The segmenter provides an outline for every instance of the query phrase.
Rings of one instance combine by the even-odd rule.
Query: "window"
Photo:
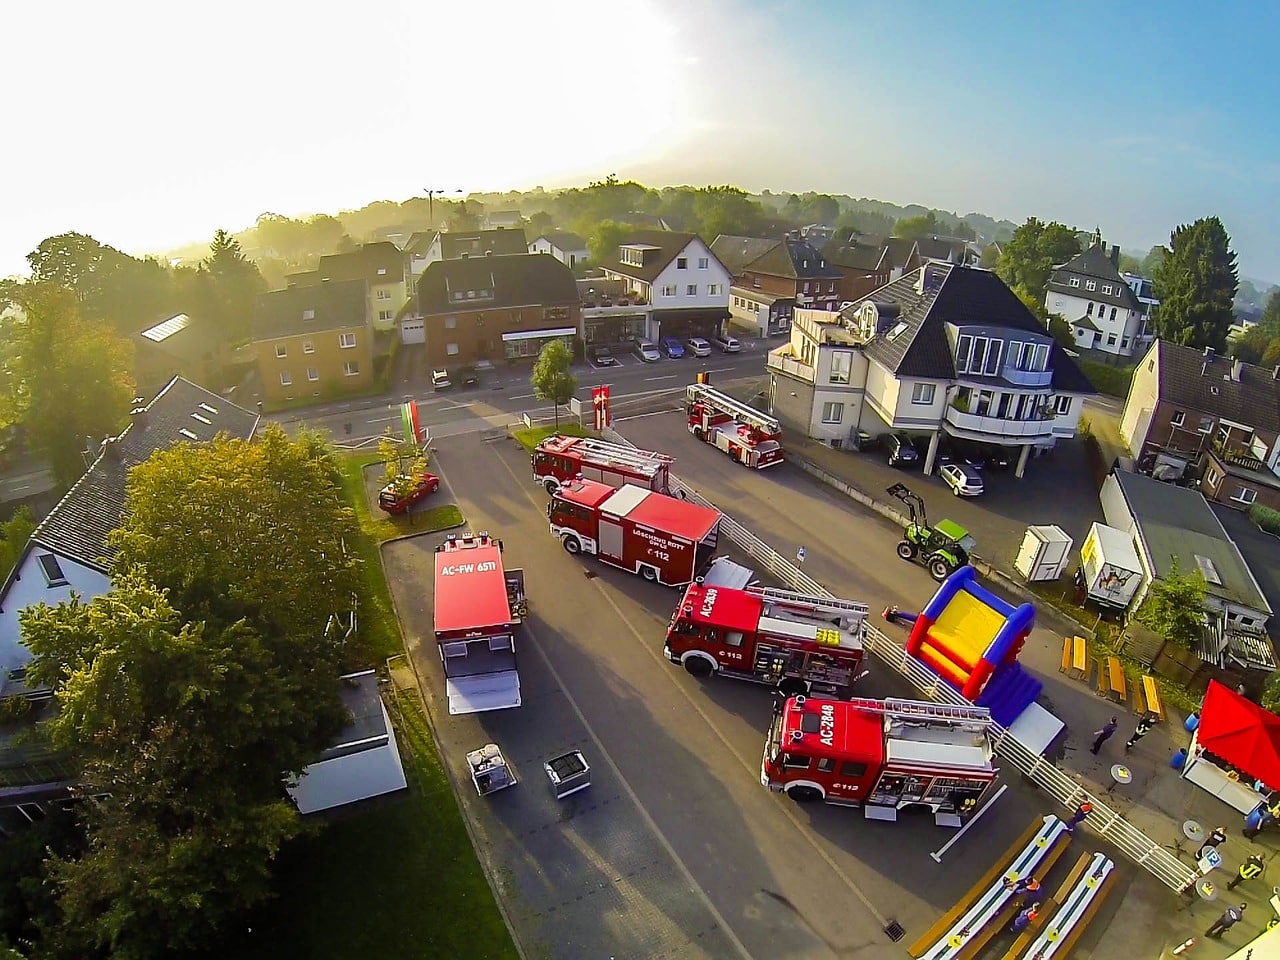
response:
[[[983,337],[975,337],[969,363],[966,372],[981,374],[985,361],[988,344],[987,338]]]
[[[697,296],[697,284],[688,284],[686,290],[686,295],[691,296]]]
[[[844,403],[836,402],[828,402],[823,404],[822,413],[822,423],[827,424],[839,424],[842,420]]]
[[[1121,347],[1122,351],[1126,351],[1129,349],[1130,339],[1127,335],[1121,339]]]
[[[997,406],[994,414],[997,418],[1004,419],[1008,418],[1013,395],[1006,393],[1000,393],[998,396]]]
[[[850,380],[853,355],[851,351],[833,351],[831,357],[830,382],[834,384],[848,384]]]
[[[313,341],[307,340],[303,341],[302,348],[304,354],[313,354],[315,350]]]
[[[1198,432],[1202,434],[1207,434],[1211,433],[1213,429],[1214,421],[1212,417],[1201,417],[1199,425]]]
[[[744,640],[744,634],[740,631],[726,631],[723,642],[727,647],[742,647]]]
[[[275,350],[276,358],[282,359],[287,357],[288,353],[286,344],[277,344]]]
[[[1114,322],[1117,317],[1117,308],[1113,306],[1110,309],[1110,313],[1109,317],[1110,321]]]
[[[279,376],[280,384],[283,386],[291,386],[292,382],[291,374],[287,371],[282,371]]]
[[[1240,487],[1231,495],[1231,500],[1244,504],[1252,504],[1256,498],[1256,491],[1250,488],[1244,487]]]
[[[381,300],[391,300],[391,292],[388,290],[379,288],[376,292],[376,299]]]
[[[1074,288],[1078,288],[1080,285],[1080,279],[1076,277],[1069,278],[1069,285]]]
[[[343,368],[344,375],[349,377],[359,375],[360,371],[358,362],[354,361],[346,361]]]
[[[1032,368],[1033,370],[1042,372],[1048,370],[1048,360],[1050,348],[1049,344],[1037,344],[1035,351],[1035,356]]]
[[[509,635],[493,636],[488,639],[488,646],[489,650],[494,652],[508,650],[512,649],[512,637]]]
[[[354,348],[356,345],[356,333],[342,333],[340,336],[340,348],[346,349],[349,348]]]
[[[309,382],[315,382],[319,380],[319,376],[318,369],[310,366],[307,370],[307,377]]]
[[[984,372],[988,376],[995,376],[999,372],[1002,341],[992,340],[988,350]]]
[[[1092,291],[1096,290],[1097,286],[1097,282],[1091,279],[1087,280],[1085,286],[1087,291]]]
[[[835,293],[835,285],[834,281],[828,283],[828,293]]]
[[[698,258],[698,270],[704,270],[708,269],[709,265],[709,258]]]
[[[446,658],[454,658],[467,656],[467,644],[464,642],[454,642],[443,644],[442,647],[443,653]]]
[[[1222,478],[1215,468],[1211,466],[1206,470],[1205,480],[1206,484],[1211,487],[1216,487]]]
[[[315,313],[314,309],[305,309],[302,313],[302,319],[305,321],[313,320],[315,317]]]
[[[687,269],[687,264],[688,260],[684,257],[678,257],[676,263],[676,268],[682,270]]]
[[[38,556],[38,563],[49,587],[65,585],[69,582],[61,568],[57,557],[49,552]]]
[[[936,390],[936,385],[931,383],[914,383],[912,393],[912,404],[933,404]]]
[[[1055,398],[1055,414],[1058,416],[1066,416],[1070,411],[1072,398],[1068,395],[1060,395]]]
[[[459,345],[456,343],[448,343],[446,346],[446,352],[448,356],[457,356],[459,353]]]
[[[1105,295],[1111,295],[1113,292],[1113,286],[1110,284],[1104,284],[1102,287],[1102,293]]]
[[[818,772],[830,774],[835,771],[836,761],[832,758],[822,758],[818,760]]]
[[[377,269],[377,275],[382,276],[387,274],[387,270],[384,266]]]
[[[676,285],[672,284],[662,286],[662,295],[666,297],[671,297],[676,296]]]
[[[1185,419],[1185,413],[1182,411],[1175,411],[1170,419],[1171,426],[1180,428],[1184,425]]]
[[[1086,315],[1091,317],[1093,314],[1094,306],[1094,302],[1089,302],[1087,305]]]
[[[867,771],[867,767],[865,763],[854,761],[846,761],[841,765],[840,772],[840,776],[845,778],[858,779],[864,777]]]
[[[456,317],[450,316],[445,318],[444,325],[446,329],[452,329],[456,328]]]
[[[783,754],[784,767],[791,769],[808,769],[812,760],[810,757],[794,753],[788,752]]]
[[[970,353],[972,345],[972,338],[968,335],[960,335],[957,340],[956,363],[957,372],[967,372]]]
[[[721,285],[717,284],[710,284],[708,287],[708,296],[718,296],[720,293]]]
[[[1107,346],[1114,346],[1117,342],[1117,334],[1112,333],[1107,336]]]
[[[982,390],[978,394],[974,412],[979,416],[986,416],[990,415],[991,404],[994,398],[994,391]]]

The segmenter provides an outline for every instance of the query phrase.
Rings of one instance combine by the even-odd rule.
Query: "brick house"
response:
[[[294,286],[260,295],[256,303],[252,326],[252,343],[265,399],[271,402],[336,396],[367,391],[373,384],[373,342],[366,282],[360,279]]]
[[[751,324],[762,337],[784,333],[790,328],[794,307],[835,311],[841,303],[843,276],[839,269],[827,261],[819,249],[805,240],[795,239],[769,240],[720,234],[711,245],[711,250],[732,274],[729,307],[731,316]]]
[[[1238,509],[1246,509],[1256,502],[1280,510],[1280,367],[1270,370],[1216,355],[1212,348],[1201,350],[1156,340],[1137,364],[1121,418],[1120,432],[1141,470],[1180,475],[1190,472],[1202,472],[1201,490],[1207,498]]]
[[[428,265],[417,284],[417,311],[423,322],[428,363],[434,367],[535,358],[545,343],[558,338],[572,346],[581,333],[581,306],[574,277],[567,266],[549,254],[524,254],[474,257],[435,261]]]
[[[876,242],[857,233],[851,233],[844,237],[835,237],[822,248],[823,256],[841,273],[842,281],[840,288],[843,300],[850,301],[860,299],[894,279],[892,261],[888,248],[884,243]]]
[[[373,329],[382,333],[394,329],[397,314],[409,299],[410,289],[407,279],[407,262],[404,254],[394,243],[384,241],[364,244],[352,252],[321,256],[317,270],[289,275],[286,279],[288,286],[305,286],[343,281],[361,280],[365,282],[368,312]]]

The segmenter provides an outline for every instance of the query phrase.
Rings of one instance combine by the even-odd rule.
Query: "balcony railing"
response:
[[[1251,448],[1243,446],[1237,443],[1225,442],[1215,438],[1212,444],[1213,451],[1224,462],[1247,469],[1256,470],[1264,469],[1265,462],[1255,454]]]
[[[1031,387],[1046,387],[1052,384],[1052,370],[1037,371],[1027,370],[1022,370],[1010,365],[1004,365],[1002,372],[1002,377],[1011,383]]]
[[[816,373],[813,367],[794,358],[789,352],[790,347],[771,350],[767,356],[767,368],[795,377],[811,384],[815,382]]]
[[[958,429],[987,435],[991,437],[1028,438],[1047,438],[1053,435],[1055,419],[1051,417],[1022,420],[985,416],[959,410],[953,406],[948,406],[945,413],[945,421]]]

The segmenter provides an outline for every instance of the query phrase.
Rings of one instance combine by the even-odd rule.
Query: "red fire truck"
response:
[[[668,659],[696,676],[721,675],[773,685],[788,694],[808,693],[814,687],[845,697],[857,677],[862,658],[867,606],[860,602],[804,595],[787,590],[751,585],[738,589],[704,582],[691,583],[674,613],[668,629],[664,652]]]
[[[695,383],[686,387],[686,408],[689,430],[698,439],[714,445],[738,462],[751,468],[760,469],[782,462],[781,425],[777,420],[705,384]]]
[[[799,802],[820,801],[838,805],[862,806],[867,819],[896,820],[900,809],[929,807],[939,826],[959,826],[975,809],[997,776],[988,730],[992,718],[985,707],[955,706],[907,700],[833,700],[796,696],[778,706],[766,742],[761,772],[762,784]]]
[[[450,536],[437,549],[435,560],[434,631],[443,666],[450,714],[463,714],[520,706],[521,698],[513,632],[528,612],[522,569],[503,570],[501,543],[483,532],[473,536]]]
[[[669,469],[675,458],[667,455],[588,437],[553,435],[542,441],[530,457],[534,480],[552,494],[564,482],[581,477],[618,487],[628,483],[670,494]]]
[[[721,514],[716,510],[629,484],[616,489],[599,481],[581,479],[563,482],[550,501],[547,512],[552,535],[561,540],[566,552],[593,554],[602,561],[666,585],[679,586],[692,582],[700,569],[709,563],[717,542]]]

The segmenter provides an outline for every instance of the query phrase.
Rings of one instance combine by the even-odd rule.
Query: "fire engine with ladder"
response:
[[[867,819],[895,821],[900,810],[929,808],[939,826],[958,827],[976,808],[997,777],[989,731],[991,716],[986,708],[894,699],[834,700],[795,696],[778,705],[766,741],[761,770],[761,784],[798,802],[824,801],[831,804],[862,807]]]
[[[777,420],[703,383],[695,383],[686,387],[686,408],[689,431],[699,440],[712,444],[741,464],[758,470],[782,462],[781,425]]]
[[[868,608],[862,602],[815,596],[751,584],[738,588],[715,583],[711,575],[688,586],[669,623],[664,650],[666,657],[699,678],[715,674],[772,685],[788,695],[808,693],[813,688],[845,697],[859,675]]]
[[[581,478],[603,482],[615,487],[631,484],[671,495],[669,472],[674,457],[589,437],[568,436],[556,434],[544,439],[530,456],[534,480],[552,494],[564,483]],[[673,494],[684,498],[683,490]]]

